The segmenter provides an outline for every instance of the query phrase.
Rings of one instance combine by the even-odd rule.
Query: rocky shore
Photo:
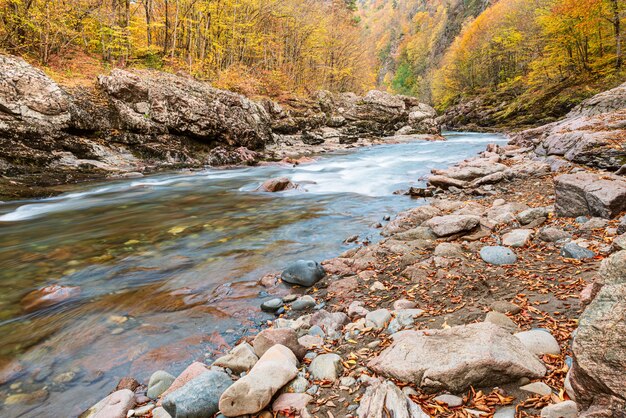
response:
[[[362,97],[351,93],[334,94],[324,91],[316,92],[309,99],[292,98],[280,104],[267,99],[255,101],[238,94],[213,88],[208,84],[185,76],[153,71],[128,71],[117,69],[98,77],[92,88],[60,86],[42,72],[19,58],[0,54],[0,199],[48,196],[61,192],[65,184],[97,179],[135,177],[156,171],[213,166],[253,165],[263,161],[297,162],[302,156],[366,145],[410,139],[441,139],[434,109],[408,96],[396,96],[380,91],[371,91]]]
[[[261,307],[277,317],[257,335],[246,339],[208,364],[194,362],[179,376],[156,370],[147,383],[125,377],[110,395],[85,412],[82,417],[237,417],[428,417],[619,417],[626,416],[626,353],[625,348],[626,276],[626,178],[604,170],[618,168],[624,145],[626,95],[623,87],[584,104],[560,123],[522,134],[505,147],[490,145],[479,157],[430,175],[428,193],[434,195],[421,205],[402,213],[382,226],[383,240],[375,245],[366,243],[322,263],[303,260],[259,281],[271,296]],[[564,125],[585,140],[584,154],[560,151],[568,148]],[[619,147],[607,147],[607,136],[620,138]],[[580,157],[595,152],[617,160]],[[610,116],[611,124],[592,122]]]

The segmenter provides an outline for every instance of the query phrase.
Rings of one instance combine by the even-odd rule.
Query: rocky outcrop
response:
[[[620,86],[592,97],[584,101],[570,112],[563,120],[537,128],[521,132],[513,137],[513,143],[526,147],[532,145],[536,154],[542,156],[562,156],[569,161],[609,170],[619,170],[626,162],[626,82]]]
[[[290,100],[280,105],[272,102],[265,102],[266,107],[272,116],[272,127],[275,134],[275,143],[268,146],[268,151],[280,158],[307,151],[321,151],[351,147],[357,145],[370,144],[372,140],[388,137],[410,135],[426,135],[423,139],[439,138],[440,126],[435,122],[436,110],[412,97],[394,95],[373,89],[362,97],[352,93],[340,93],[336,94],[326,91],[317,92],[311,98]]]
[[[370,144],[372,140],[387,141],[383,137],[393,135],[402,128],[402,134],[429,134],[428,139],[439,133],[434,109],[411,98],[373,90],[362,97],[351,93],[333,94],[322,90],[309,99],[292,99],[282,105],[268,100],[256,102],[236,93],[220,90],[190,77],[154,71],[114,69],[109,75],[100,75],[92,89],[76,88],[66,91],[43,73],[20,58],[0,54],[0,198],[55,194],[49,187],[67,183],[113,176],[134,175],[169,168],[255,164],[262,158],[274,159],[339,148]]]

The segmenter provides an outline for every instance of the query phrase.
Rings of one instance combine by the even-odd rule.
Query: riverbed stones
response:
[[[453,392],[462,392],[470,386],[478,387],[495,385],[515,381],[522,377],[535,378],[542,377],[546,371],[545,366],[514,337],[506,331],[495,325],[488,323],[478,323],[441,330],[415,331],[403,331],[394,335],[394,342],[378,356],[369,362],[368,367],[381,375],[407,382],[414,382],[424,389],[433,391],[446,390]]]
[[[443,237],[463,232],[467,232],[473,229],[479,224],[480,220],[479,216],[467,215],[446,215],[442,216],[437,216],[425,222],[424,225],[428,227],[439,237]]]
[[[283,271],[281,276],[282,280],[288,283],[308,287],[312,286],[326,275],[324,269],[318,262],[311,260],[299,260],[290,265]]]
[[[577,244],[573,242],[569,242],[563,246],[561,250],[561,254],[563,257],[580,260],[591,258],[595,256],[594,252],[586,248],[582,247]]]
[[[290,328],[269,328],[260,332],[254,339],[252,345],[255,353],[260,359],[269,349],[275,345],[282,345],[288,348],[298,359],[302,359],[306,352],[306,348],[299,344],[297,334],[295,330]]]
[[[517,261],[517,257],[513,251],[509,248],[501,246],[485,246],[480,251],[480,256],[482,260],[489,264],[498,265],[509,265],[513,264]]]
[[[427,414],[392,382],[386,380],[372,379],[362,398],[356,411],[358,418],[375,418],[387,416],[401,418],[428,418]]]
[[[492,310],[498,312],[506,314],[507,313],[516,314],[520,312],[521,308],[517,305],[513,303],[506,301],[496,301],[491,304],[491,306]]]
[[[166,396],[163,400],[162,405],[165,410],[174,418],[202,418],[208,416],[212,416],[217,413],[219,409],[218,405],[220,397],[233,383],[231,379],[226,373],[213,370],[209,370],[190,381],[182,387]]]
[[[208,370],[204,364],[199,362],[193,362],[178,376],[176,378],[169,388],[160,396],[163,400],[168,394],[173,392],[182,387],[190,381],[201,374],[207,372]]]
[[[549,405],[545,407],[541,410],[541,418],[577,418],[578,416],[577,403],[571,400],[567,400],[556,404]]]
[[[382,329],[386,327],[389,323],[391,319],[391,314],[389,310],[385,309],[379,309],[374,311],[369,312],[365,317],[367,324],[371,326],[376,329]]]
[[[114,392],[103,399],[81,414],[79,418],[125,418],[128,411],[133,408],[135,402],[134,399],[134,393],[128,389],[124,389],[119,391]]]
[[[517,248],[526,246],[530,240],[532,235],[532,231],[528,229],[516,229],[507,233],[502,236],[502,243],[504,246]]]
[[[322,354],[314,358],[308,368],[311,375],[314,380],[325,380],[334,381],[338,379],[343,369],[340,356],[334,353],[329,353],[325,354]]]
[[[607,174],[603,175],[585,172],[585,173],[566,174],[556,177],[554,181],[556,198],[555,203],[555,209],[558,216],[566,217],[587,216],[596,216],[604,218],[614,218],[621,212],[626,210],[626,178]]]
[[[162,370],[158,370],[152,374],[149,380],[147,392],[147,396],[150,398],[155,399],[168,389],[175,380],[174,376]]]
[[[301,413],[306,407],[313,399],[311,395],[304,393],[282,393],[272,404],[272,411],[277,412],[295,413],[299,415],[303,415]]]
[[[518,213],[516,216],[517,220],[523,225],[527,225],[541,218],[547,218],[552,208],[550,207],[538,207],[536,208],[530,208]]]
[[[274,298],[267,301],[266,301],[261,304],[261,309],[265,312],[274,313],[276,312],[283,307],[284,304],[282,299],[280,298]]]
[[[277,192],[288,190],[296,189],[297,185],[292,182],[289,178],[285,177],[277,177],[279,178],[274,178],[267,180],[261,184],[257,190],[259,191],[272,192],[272,193]]]
[[[560,347],[556,339],[547,331],[539,329],[519,332],[514,335],[529,351],[537,355],[551,354],[556,355],[560,354]]]
[[[81,291],[80,287],[72,286],[65,286],[54,284],[33,291],[24,296],[21,301],[21,305],[25,312],[30,312],[54,306],[78,297],[80,295]]]
[[[291,307],[293,310],[300,311],[309,309],[313,308],[316,304],[315,299],[309,295],[304,295],[296,300],[292,303]]]
[[[226,355],[216,359],[212,365],[230,369],[233,372],[238,374],[250,370],[258,360],[258,357],[250,344],[243,342],[235,347]]]
[[[223,393],[219,401],[219,409],[226,417],[236,417],[242,415],[257,413],[267,406],[276,392],[292,380],[298,373],[296,356],[292,353],[290,349],[282,345],[275,345],[265,352],[249,373],[236,382]]]
[[[416,308],[417,304],[413,301],[412,301],[405,299],[399,299],[393,302],[393,309],[396,310],[407,309],[411,309]]]
[[[559,241],[568,240],[572,238],[571,234],[561,229],[553,227],[545,227],[540,230],[538,234],[538,238],[543,241],[548,242],[555,242]]]
[[[505,314],[498,312],[492,311],[488,312],[485,318],[485,322],[489,322],[502,328],[508,331],[512,332],[518,329],[518,325]]]

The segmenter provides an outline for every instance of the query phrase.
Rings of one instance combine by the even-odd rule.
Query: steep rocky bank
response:
[[[261,306],[278,317],[257,335],[244,340],[209,365],[194,362],[178,377],[159,370],[143,385],[130,378],[123,379],[113,393],[82,416],[152,416],[157,417],[226,416],[407,417],[445,416],[450,417],[622,417],[626,412],[624,332],[626,261],[626,179],[598,167],[598,158],[576,158],[567,153],[546,155],[544,141],[550,137],[567,149],[566,125],[573,136],[580,127],[582,138],[607,138],[625,127],[626,96],[619,90],[594,98],[559,124],[523,134],[524,144],[490,145],[479,157],[431,174],[427,191],[433,197],[382,226],[382,242],[362,245],[321,263],[301,261],[281,272],[263,277],[259,282],[271,296]],[[592,149],[587,141],[584,155],[608,152],[609,161],[615,155],[601,139]],[[598,118],[612,123],[591,124]]]
[[[439,126],[434,122],[435,110],[410,98],[373,90],[362,97],[349,93],[316,92],[310,99],[294,99],[282,105],[268,100],[256,102],[238,94],[213,88],[208,84],[187,77],[160,72],[115,70],[98,78],[93,88],[62,88],[42,72],[19,58],[0,55],[0,199],[49,195],[60,192],[64,184],[111,177],[137,176],[159,170],[252,164],[265,160],[275,160],[393,140],[384,137],[399,135],[424,135],[422,139],[439,139]]]

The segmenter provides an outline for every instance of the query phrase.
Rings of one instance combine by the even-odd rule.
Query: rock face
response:
[[[270,122],[269,116],[264,107],[238,94],[213,88],[205,83],[166,73],[147,71],[136,71],[132,72],[116,69],[110,75],[98,77],[98,84],[110,99],[118,117],[119,127],[128,131],[149,134],[164,134],[170,132],[208,142],[214,141],[232,146],[242,146],[252,149],[260,149],[271,139]]]
[[[626,209],[626,180],[622,177],[589,173],[577,173],[558,176],[554,179],[556,198],[555,209],[558,216],[569,217],[584,216],[588,215],[606,218],[613,218]]]
[[[382,375],[402,381],[414,383],[427,390],[448,390],[454,392],[462,392],[470,386],[477,387],[495,385],[513,381],[522,377],[536,378],[544,376],[546,370],[542,363],[531,353],[521,346],[518,340],[506,331],[495,325],[488,323],[480,323],[464,326],[458,326],[443,330],[415,331],[403,331],[394,335],[394,342],[377,357],[368,364],[371,369]]]
[[[626,330],[626,323],[624,319],[626,312],[626,251],[621,251],[604,260],[600,273],[604,284],[597,295],[584,311],[579,320],[579,325],[573,343],[574,360],[570,380],[578,404],[585,408],[592,406],[607,410],[611,417],[611,412],[616,413],[622,412],[626,406],[626,386],[623,379],[626,374],[626,346],[623,341]]]
[[[563,120],[534,129],[524,131],[512,138],[512,143],[525,147],[532,146],[537,154],[541,156],[551,155],[562,156],[569,161],[610,170],[618,170],[624,163],[626,156],[626,150],[624,146],[626,126],[626,82],[620,86],[608,91],[604,92],[584,101],[570,112]]]
[[[286,347],[281,345],[275,345],[264,354],[246,376],[237,381],[224,392],[219,401],[219,409],[225,416],[230,417],[257,413],[267,406],[276,392],[294,378],[297,374],[297,360],[293,353]]]
[[[216,89],[193,78],[155,71],[114,69],[109,75],[100,76],[92,88],[73,88],[71,95],[39,70],[17,57],[0,55],[0,198],[40,195],[50,195],[48,188],[61,184],[130,173],[146,172],[167,168],[254,164],[263,156],[273,157],[317,150],[316,146],[348,146],[363,137],[382,139],[404,126],[410,126],[410,133],[439,134],[439,126],[434,122],[435,110],[411,98],[373,91],[362,97],[351,94],[316,93],[311,99],[295,99],[283,107],[271,101],[256,102],[236,93]],[[12,179],[20,180],[33,188],[16,185]]]
[[[212,416],[218,412],[218,403],[220,398],[226,389],[232,385],[232,381],[226,373],[210,370],[200,375],[189,382],[179,389],[165,397],[163,401],[163,408],[174,418],[202,418],[208,416]]]

